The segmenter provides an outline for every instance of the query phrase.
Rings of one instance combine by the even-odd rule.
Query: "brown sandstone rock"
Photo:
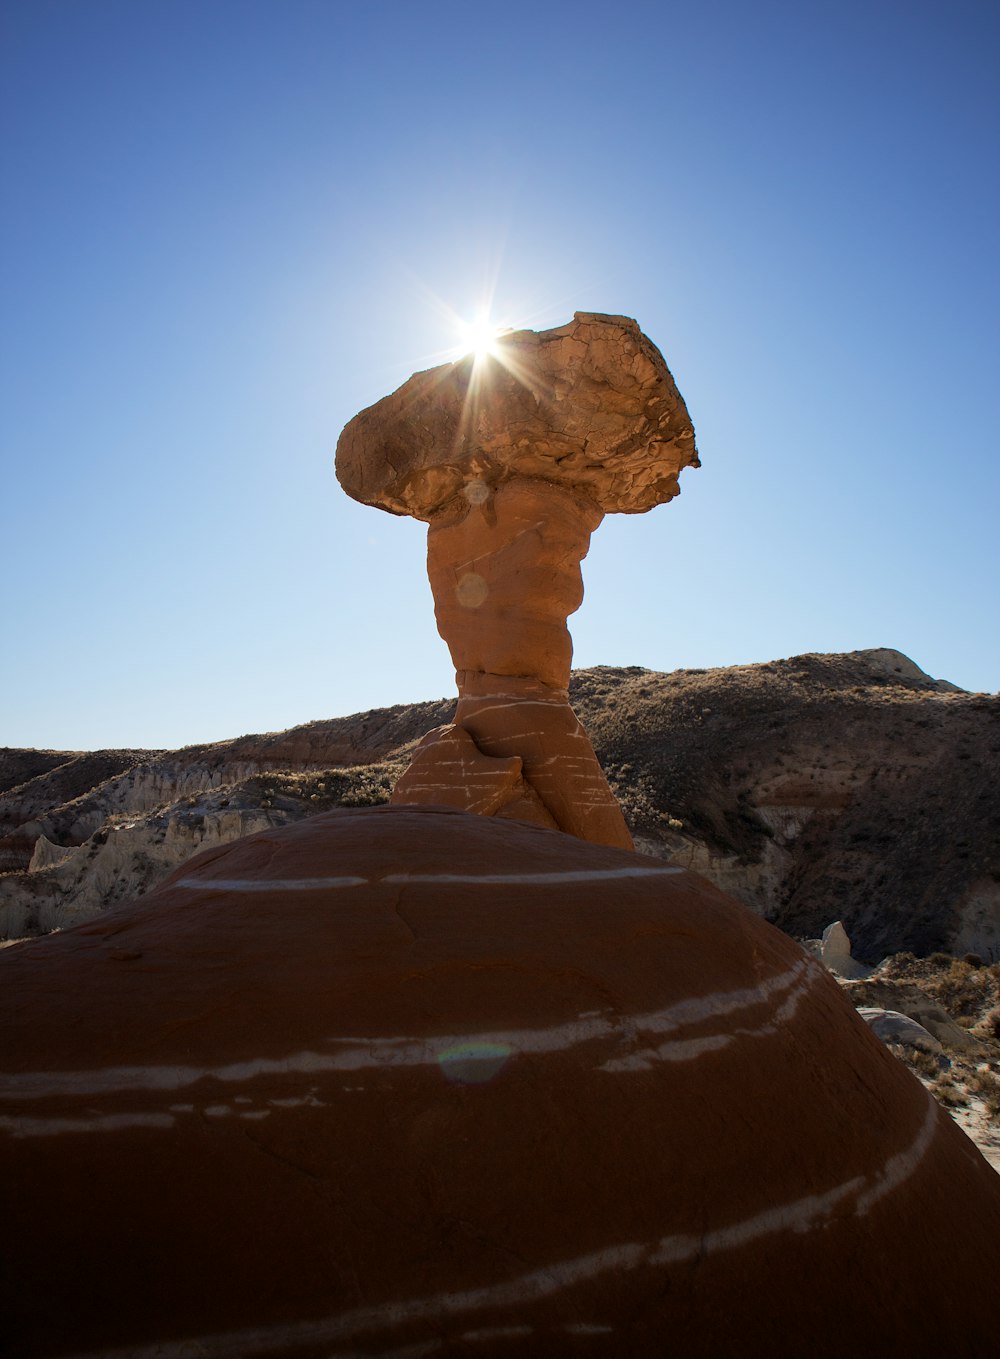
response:
[[[518,755],[493,757],[483,753],[464,727],[453,724],[430,732],[417,750],[406,771],[397,783],[393,795],[393,802],[404,806],[431,803],[480,815],[511,814],[512,808],[521,818],[556,829],[556,824],[522,776],[522,760]]]
[[[337,474],[346,492],[361,502],[430,521],[448,505],[492,489],[513,477],[531,477],[579,488],[605,512],[641,512],[678,495],[677,476],[684,467],[698,465],[691,419],[661,354],[631,318],[578,312],[569,324],[546,332],[517,331],[499,337],[495,357],[467,358],[414,375],[395,392],[357,415],[344,429],[337,448]]]
[[[200,855],[144,900],[77,929],[0,952],[0,1025],[5,1037],[0,1086],[0,1212],[5,1340],[19,1356],[311,1356],[386,1355],[728,1359],[737,1354],[840,1359],[846,1333],[884,1356],[990,1352],[996,1326],[989,1281],[1000,1268],[1000,1182],[964,1135],[868,1030],[820,963],[702,879],[654,860],[495,818],[399,807],[339,811]]]
[[[471,733],[485,756],[522,759],[526,797],[503,802],[503,814],[538,822],[539,801],[553,825],[587,840],[631,849],[632,839],[589,742],[567,701],[572,643],[565,621],[584,598],[580,564],[606,511],[640,512],[677,495],[677,473],[697,461],[690,418],[660,353],[629,318],[578,313],[570,325],[539,334],[522,330],[499,339],[495,357],[470,358],[419,375],[347,424],[337,447],[337,473],[345,490],[360,501],[429,521],[428,566],[438,627],[452,654],[461,699],[454,721]],[[393,801],[410,804],[424,800],[472,808],[462,788],[449,789],[449,769],[459,778],[460,764],[424,750],[418,770],[402,779]]]
[[[486,501],[449,517],[442,515],[431,524],[428,534],[428,568],[439,632],[448,644],[456,671],[533,678],[565,694],[569,684],[573,644],[565,621],[583,602],[583,585],[580,566],[603,516],[590,500],[547,481],[518,479],[507,483]]]

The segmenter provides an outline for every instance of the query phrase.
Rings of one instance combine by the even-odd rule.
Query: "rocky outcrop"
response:
[[[937,949],[977,953],[987,962],[1000,959],[1000,699],[943,688],[897,652],[795,657],[762,665],[662,674],[648,670],[599,668],[574,673],[570,693],[625,811],[629,828],[645,851],[695,869],[797,937],[817,938],[832,921],[843,920],[856,958],[870,965],[904,949],[923,956]],[[338,804],[384,802],[418,740],[453,717],[453,699],[365,713],[276,733],[158,755],[63,806],[46,810],[23,850],[25,869],[42,824],[47,840],[63,847],[82,842],[85,854],[37,873],[0,872],[0,927],[8,934],[32,933],[148,889],[202,845],[239,833],[242,822],[224,816],[228,805],[286,823]],[[118,892],[100,862],[123,874]]]
[[[877,976],[873,979],[847,985],[846,992],[864,1018],[867,1008],[874,1014],[902,1014],[931,1034],[939,1043],[947,1044],[948,1048],[975,1057],[991,1057],[995,1054],[961,1025],[921,987],[914,984],[903,984]]]
[[[898,671],[881,651],[831,656],[805,655],[763,665],[671,673],[594,669],[576,675],[572,694],[640,847],[699,870],[796,937],[818,937],[831,921],[843,920],[857,960],[872,964],[901,949],[923,954],[957,946],[996,961],[1000,902],[1000,698],[965,693],[923,674],[897,651]]]
[[[103,750],[90,753],[71,753],[41,752],[43,766],[30,772],[33,762],[25,758],[33,752],[6,751],[8,778],[14,780],[21,771],[29,776],[7,785],[0,794],[0,834],[9,838],[15,831],[23,837],[39,834],[37,825],[52,808],[68,803],[154,756],[157,752],[126,750]]]
[[[21,938],[73,926],[154,888],[177,866],[204,849],[232,842],[259,831],[292,823],[333,807],[385,802],[404,762],[399,759],[364,768],[318,772],[303,776],[289,773],[254,775],[232,784],[203,787],[150,812],[143,808],[150,784],[139,782],[136,809],[110,815],[82,845],[57,845],[43,835],[37,838],[28,872],[0,875],[0,938]]]
[[[861,1006],[857,1012],[879,1038],[888,1046],[899,1046],[925,1052],[939,1058],[944,1056],[943,1044],[924,1027],[908,1016],[898,1012],[879,1008]]]
[[[824,965],[830,970],[845,979],[855,980],[867,977],[872,972],[871,968],[857,962],[852,955],[850,941],[841,921],[835,921],[825,930],[819,943],[819,956]]]
[[[1000,963],[985,964],[975,957],[954,958],[939,952],[923,960],[904,952],[884,961],[866,981],[840,981],[846,995],[862,1016],[894,1014],[917,1026],[908,1033],[891,1019],[873,1028],[975,1142],[988,1161],[1000,1173]],[[927,1033],[932,1041],[912,1041]]]
[[[143,900],[75,930],[0,952],[0,1135],[9,1172],[0,1183],[6,1339],[17,1354],[366,1354],[663,1356],[665,1346],[692,1359],[744,1354],[840,1356],[846,1333],[889,1355],[947,1352],[988,1353],[997,1325],[987,1280],[1000,1270],[1000,1182],[964,1135],[856,1015],[831,976],[793,942],[697,877],[650,859],[516,822],[438,809],[385,807],[335,812],[203,853]],[[55,1240],[70,1261],[53,1307],[51,1276],[37,1266]]]

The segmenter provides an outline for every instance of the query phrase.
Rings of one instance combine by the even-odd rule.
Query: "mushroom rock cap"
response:
[[[471,483],[492,488],[515,476],[541,478],[583,491],[605,512],[643,512],[678,495],[677,475],[685,466],[699,466],[691,418],[662,355],[631,318],[580,312],[568,325],[541,332],[526,330],[502,334],[495,343],[496,356],[471,357],[416,374],[393,393],[355,416],[342,431],[336,454],[336,473],[345,491],[355,499],[395,513],[428,520],[447,508]]]
[[[986,1281],[1000,1270],[1000,1181],[961,1131],[858,1018],[832,978],[794,943],[693,873],[529,825],[438,808],[345,809],[200,854],[141,902],[74,929],[0,952],[0,1137],[7,1173],[0,1180],[6,1339],[19,1356],[297,1356],[631,1356],[839,1356],[850,1333],[885,1355],[991,1352],[996,1313]],[[53,1293],[52,1254],[68,1262]]]

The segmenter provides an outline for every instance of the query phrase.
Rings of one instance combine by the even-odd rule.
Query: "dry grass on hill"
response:
[[[886,959],[867,981],[848,983],[845,988],[855,1006],[872,1005],[894,1008],[924,1023],[932,1023],[913,1000],[915,995],[924,998],[928,1006],[943,1012],[958,1027],[951,1038],[946,1028],[935,1025],[936,1035],[944,1050],[945,1063],[931,1053],[900,1047],[892,1049],[970,1132],[979,1124],[992,1125],[991,1141],[1000,1150],[1000,964],[985,965],[974,954],[959,959],[939,952],[921,960],[906,952]]]

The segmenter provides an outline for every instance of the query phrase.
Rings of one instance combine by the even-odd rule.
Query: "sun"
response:
[[[473,354],[476,362],[488,356],[494,356],[496,352],[496,343],[500,329],[485,315],[481,315],[472,321],[463,321],[459,322],[463,348],[463,352]]]

